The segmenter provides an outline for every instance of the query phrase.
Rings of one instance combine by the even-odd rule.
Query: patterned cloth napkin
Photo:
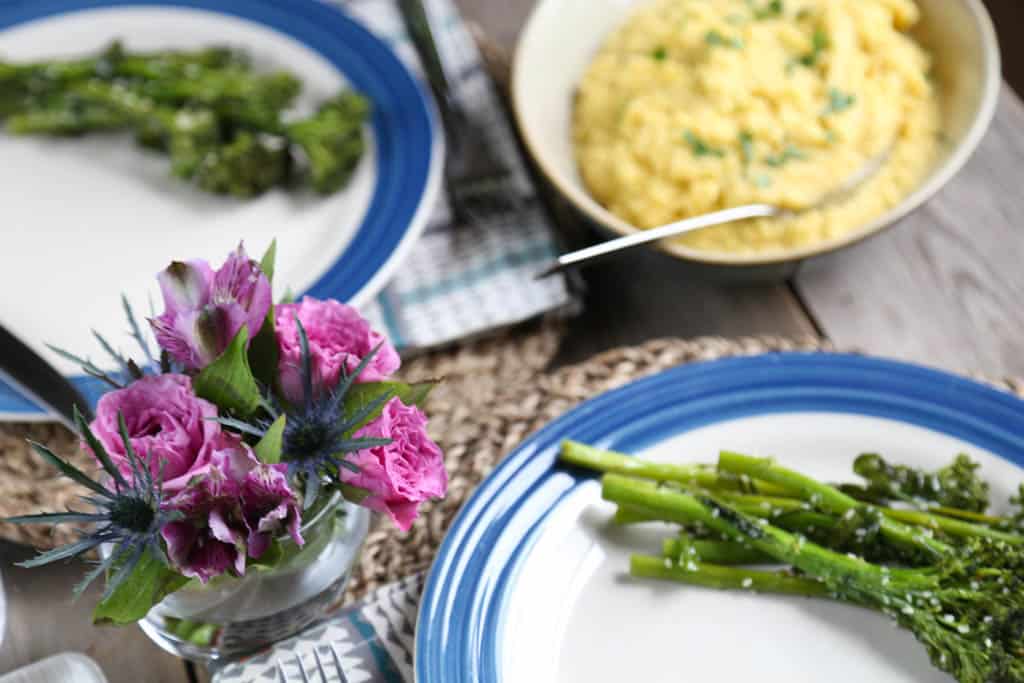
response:
[[[290,680],[301,680],[299,657],[306,671],[316,671],[315,649],[324,662],[332,661],[333,652],[338,652],[346,678],[340,680],[334,672],[328,674],[327,683],[413,683],[414,628],[424,577],[417,575],[379,589],[357,604],[342,610],[327,621],[275,646],[269,650],[229,664],[214,674],[213,683],[277,682],[279,661]]]
[[[489,136],[484,141],[514,174],[509,190],[524,200],[526,212],[515,216],[499,216],[482,224],[454,225],[445,197],[440,198],[424,233],[388,287],[362,312],[403,351],[429,348],[492,331],[552,311],[570,311],[575,304],[563,277],[532,280],[543,264],[558,254],[557,244],[551,224],[529,180],[511,127],[472,37],[451,0],[424,0],[448,79],[461,106]],[[394,0],[333,0],[386,41],[407,65],[422,77],[421,67]]]

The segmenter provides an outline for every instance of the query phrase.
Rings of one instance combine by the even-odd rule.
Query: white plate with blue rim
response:
[[[602,501],[595,476],[557,463],[560,442],[570,439],[659,461],[714,462],[720,449],[762,455],[826,481],[851,480],[851,461],[862,452],[878,452],[895,461],[936,470],[962,451],[981,464],[997,512],[1004,512],[1024,473],[1024,401],[972,381],[917,366],[856,356],[793,353],[766,355],[683,366],[631,384],[582,404],[525,441],[481,484],[451,524],[429,574],[420,607],[415,653],[416,683],[579,683],[677,683],[681,681],[785,681],[789,683],[949,683],[954,679],[931,666],[923,646],[880,614],[828,601],[719,591],[628,578],[630,553],[661,554],[661,542],[672,531],[653,525],[623,528],[611,524],[614,507]]]
[[[130,50],[183,49],[225,44],[249,50],[257,68],[292,70],[305,85],[296,107],[312,107],[347,84],[369,97],[374,111],[366,129],[368,148],[348,186],[328,198],[278,190],[249,201],[207,195],[169,176],[166,159],[140,151],[131,139],[103,136],[66,140],[14,137],[0,133],[0,185],[3,189],[0,261],[0,322],[67,374],[91,400],[102,388],[46,348],[46,343],[100,360],[101,352],[88,330],[92,327],[120,344],[125,325],[120,306],[120,293],[128,294],[138,315],[150,315],[150,300],[161,301],[154,277],[171,259],[204,258],[219,264],[243,238],[248,252],[257,258],[275,237],[278,242],[277,282],[297,293],[361,304],[370,300],[386,283],[421,233],[440,187],[443,145],[431,103],[420,84],[386,44],[335,6],[315,0],[15,0],[0,3],[0,60],[25,61],[97,52],[117,38]],[[10,419],[44,418],[44,414],[28,400],[0,383],[0,416]]]

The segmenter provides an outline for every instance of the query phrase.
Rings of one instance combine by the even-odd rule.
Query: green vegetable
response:
[[[790,143],[781,153],[774,155],[770,155],[764,158],[763,162],[767,165],[775,168],[779,168],[791,161],[798,160],[807,160],[807,155],[801,150]]]
[[[868,482],[868,491],[885,499],[909,502],[926,501],[953,508],[981,513],[989,507],[989,485],[979,477],[979,466],[964,454],[959,454],[951,464],[934,472],[930,472],[901,465],[892,465],[876,454],[863,454],[854,461],[854,471]]]
[[[369,102],[362,96],[352,92],[346,92],[323,104],[312,117],[285,126],[286,137],[305,154],[309,164],[311,183],[316,190],[323,194],[334,192],[346,183],[363,153],[365,148],[362,131],[362,126],[369,114]]]
[[[705,36],[705,41],[709,46],[718,47],[725,47],[733,49],[742,49],[744,45],[742,40],[738,38],[727,38],[716,30],[710,30]]]
[[[712,157],[721,158],[725,156],[725,151],[711,146],[691,131],[687,131],[684,135],[685,141],[689,144],[694,155],[698,157]]]
[[[739,139],[741,150],[741,157],[745,165],[749,165],[752,161],[754,157],[754,139],[752,135],[749,131],[744,131],[740,133]]]
[[[831,43],[829,36],[824,30],[819,28],[814,33],[812,37],[812,46],[810,51],[798,59],[799,63],[807,67],[812,67],[818,64],[821,54],[830,47]]]
[[[602,494],[607,499],[639,506],[666,518],[687,520],[697,517],[710,528],[732,539],[743,542],[782,563],[788,564],[824,584],[828,592],[839,599],[883,611],[916,636],[929,653],[933,664],[965,683],[1024,682],[1024,549],[989,539],[973,539],[957,552],[942,555],[933,566],[922,569],[890,568],[826,549],[763,520],[751,517],[709,496],[698,497],[617,475],[605,475]],[[705,575],[698,564],[687,582],[711,585],[719,570]],[[646,561],[638,574],[652,576],[654,567]],[[682,572],[669,572],[669,578],[682,580]],[[736,577],[744,571],[732,570],[728,575]]]
[[[758,592],[799,595],[813,597],[829,597],[830,591],[825,583],[782,572],[771,572],[739,569],[692,560],[676,563],[664,558],[633,555],[630,562],[630,574],[636,577],[660,579],[722,590],[746,590]]]
[[[134,132],[139,145],[169,155],[172,174],[207,192],[243,197],[257,196],[274,187],[291,185],[294,178],[307,178],[312,187],[323,194],[343,187],[364,151],[362,127],[370,110],[366,99],[348,90],[323,103],[315,114],[304,120],[287,122],[283,112],[293,104],[302,87],[298,77],[286,72],[254,73],[246,54],[220,46],[200,50],[130,53],[117,41],[97,55],[78,59],[15,64],[0,62],[0,119],[5,119],[7,132],[20,135],[81,135],[98,131],[125,129]]]
[[[767,4],[760,8],[754,8],[754,17],[759,20],[763,20],[781,17],[784,13],[784,4],[782,0],[770,0]]]
[[[846,111],[855,105],[856,101],[856,96],[851,94],[844,93],[836,88],[829,89],[829,102],[824,112],[824,115],[837,114]]]
[[[667,57],[667,49],[663,46],[658,46],[653,50],[651,55],[654,60],[658,61],[664,61]]]

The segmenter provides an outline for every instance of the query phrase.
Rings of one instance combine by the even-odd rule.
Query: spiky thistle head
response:
[[[82,555],[102,545],[108,545],[112,550],[73,588],[76,597],[101,574],[111,570],[104,593],[104,600],[125,581],[148,550],[156,557],[166,561],[161,545],[160,530],[165,524],[178,518],[180,513],[163,509],[162,473],[156,478],[135,452],[131,444],[123,416],[119,415],[120,430],[131,471],[131,478],[126,478],[115,465],[101,443],[91,431],[80,413],[76,409],[75,420],[82,438],[92,451],[109,479],[109,484],[100,483],[41,444],[30,442],[33,449],[45,460],[57,468],[60,473],[89,490],[91,494],[81,498],[94,508],[93,512],[70,510],[60,513],[43,513],[9,518],[5,521],[20,524],[49,524],[74,523],[91,525],[92,531],[80,531],[78,541],[40,554],[18,565],[30,568]]]
[[[337,482],[342,468],[355,472],[359,468],[346,457],[361,450],[390,444],[391,439],[357,437],[354,433],[392,397],[392,392],[385,391],[356,407],[347,407],[346,399],[361,373],[366,369],[380,349],[380,345],[371,350],[350,373],[342,366],[337,385],[332,389],[315,386],[312,357],[307,334],[297,315],[295,321],[300,347],[302,391],[302,400],[293,405],[280,406],[272,401],[263,402],[270,419],[256,426],[222,418],[221,423],[259,437],[283,414],[286,418],[282,438],[281,459],[287,463],[290,480],[302,480],[304,487],[304,507],[308,509],[317,500],[323,480]]]

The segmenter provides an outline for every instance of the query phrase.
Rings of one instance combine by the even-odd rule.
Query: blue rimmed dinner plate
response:
[[[933,668],[912,636],[891,626],[883,615],[820,600],[728,593],[627,578],[629,553],[660,554],[661,540],[671,531],[658,525],[623,528],[610,525],[613,507],[600,500],[600,485],[591,475],[556,464],[559,442],[568,438],[657,460],[713,462],[721,449],[766,455],[825,480],[849,480],[852,458],[865,451],[880,452],[897,461],[935,468],[964,451],[981,463],[994,499],[1004,506],[1024,476],[1024,401],[977,383],[922,367],[862,357],[824,354],[774,354],[685,366],[639,381],[585,403],[526,440],[479,487],[452,524],[431,569],[420,608],[415,657],[417,683],[572,682],[785,681],[789,682],[948,682],[953,679]]]
[[[173,259],[202,257],[218,264],[241,239],[257,258],[275,236],[278,240],[277,289],[360,303],[368,301],[387,281],[423,229],[439,187],[444,146],[428,99],[419,83],[386,44],[335,6],[314,0],[19,0],[0,2],[0,60],[29,60],[86,54],[121,38],[129,49],[191,48],[224,43],[250,50],[258,67],[287,69],[301,76],[305,87],[296,109],[307,111],[348,83],[369,97],[374,111],[367,129],[368,149],[348,187],[328,198],[278,190],[250,202],[207,195],[169,177],[166,159],[139,149],[128,136],[93,136],[69,140],[21,138],[0,134],[0,187],[4,187],[0,221],[0,321],[70,376],[79,372],[44,348],[46,343],[99,359],[102,355],[89,329],[96,329],[127,349],[119,296],[128,293],[140,315],[150,314],[150,300],[160,301],[153,276]],[[0,384],[0,416],[28,418],[39,415],[35,406]],[[83,392],[95,398],[100,387],[78,376]]]

